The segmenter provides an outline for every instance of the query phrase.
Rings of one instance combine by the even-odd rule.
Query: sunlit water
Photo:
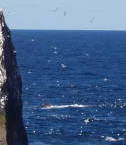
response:
[[[28,133],[29,141],[30,145],[126,145],[126,32],[84,31],[13,31],[13,38],[15,46],[16,46],[18,62],[22,76],[23,82],[24,119],[26,128]]]

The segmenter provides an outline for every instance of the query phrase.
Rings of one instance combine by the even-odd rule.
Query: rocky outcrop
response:
[[[10,30],[8,28],[5,22],[5,21],[2,10],[1,12],[0,10],[0,145],[27,145],[27,137],[23,123],[22,114],[22,100],[21,102],[22,86],[21,77],[18,70],[16,59],[16,52],[12,43],[11,38]]]

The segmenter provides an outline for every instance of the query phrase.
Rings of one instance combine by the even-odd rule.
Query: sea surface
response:
[[[52,31],[12,30],[13,41],[17,52],[17,58],[23,82],[23,101],[24,105],[23,110],[24,121],[28,135],[30,145],[126,145],[126,32],[120,31]]]

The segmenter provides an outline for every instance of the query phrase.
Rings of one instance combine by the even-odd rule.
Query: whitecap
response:
[[[14,50],[13,53],[16,54],[16,50]]]
[[[30,40],[33,42],[36,40],[32,39]]]
[[[57,47],[52,48],[55,50],[57,50]]]
[[[46,105],[44,106],[43,104],[42,109],[56,109],[69,108],[82,108],[93,107],[90,105],[83,105],[79,104],[65,105],[52,105],[48,104],[50,105]]]
[[[58,52],[56,51],[53,52],[54,54],[58,54]]]
[[[84,55],[89,56],[89,54],[87,53]]]
[[[33,72],[31,71],[29,71],[26,73],[30,74]]]
[[[61,64],[62,69],[63,68],[67,68],[68,67],[64,64]]]
[[[84,121],[86,125],[91,121],[89,119],[85,119]]]
[[[103,79],[105,83],[106,82],[108,81],[108,78],[105,78]]]
[[[105,141],[112,142],[116,142],[118,140],[112,137],[109,137],[109,136],[105,138]]]
[[[109,137],[109,136],[105,138],[105,141],[112,142],[123,141],[125,139],[123,138],[117,138],[117,139],[113,137]]]

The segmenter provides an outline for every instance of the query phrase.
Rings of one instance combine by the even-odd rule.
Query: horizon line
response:
[[[30,31],[126,31],[126,30],[120,29],[30,29],[16,28],[9,28],[12,30],[18,30],[27,31],[25,30]]]

